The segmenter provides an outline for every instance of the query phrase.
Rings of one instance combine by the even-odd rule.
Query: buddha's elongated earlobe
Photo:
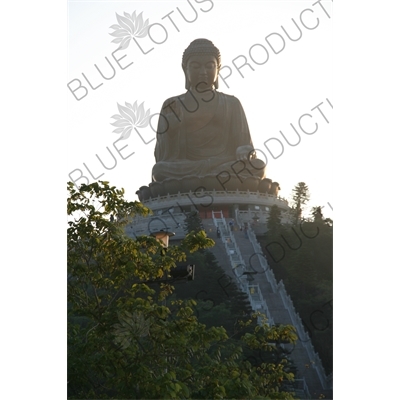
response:
[[[214,88],[217,89],[218,89],[219,85],[218,75],[217,78],[215,82],[214,83]]]
[[[190,83],[186,73],[185,74],[185,89],[188,90],[190,89]]]

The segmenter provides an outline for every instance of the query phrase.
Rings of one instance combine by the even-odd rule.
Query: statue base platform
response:
[[[127,227],[127,233],[133,236],[146,235],[161,229],[175,232],[175,236],[170,240],[182,240],[187,233],[184,228],[186,217],[196,210],[203,221],[212,218],[213,212],[220,211],[225,218],[233,218],[250,224],[258,235],[264,233],[266,229],[266,225],[271,207],[275,205],[281,210],[281,223],[288,223],[292,217],[292,211],[286,199],[266,193],[236,190],[232,191],[216,190],[206,191],[199,189],[195,192],[191,191],[165,195],[147,199],[142,203],[147,207],[152,210],[152,214],[146,217],[136,216]]]
[[[165,196],[191,192],[195,193],[203,191],[207,192],[214,191],[221,191],[230,192],[234,191],[245,192],[258,192],[262,194],[268,194],[277,197],[280,189],[279,183],[275,182],[268,178],[262,179],[255,176],[239,177],[241,176],[224,176],[220,174],[218,175],[208,175],[203,177],[193,176],[189,176],[179,179],[172,178],[159,182],[153,182],[146,186],[140,187],[136,194],[138,195],[139,201],[143,202]]]

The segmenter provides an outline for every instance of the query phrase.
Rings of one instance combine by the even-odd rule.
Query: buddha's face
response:
[[[215,57],[211,55],[195,55],[190,57],[187,63],[186,71],[186,75],[190,83],[191,90],[194,90],[198,92],[202,92],[206,90],[211,88],[215,82],[218,76],[218,72],[217,61]]]

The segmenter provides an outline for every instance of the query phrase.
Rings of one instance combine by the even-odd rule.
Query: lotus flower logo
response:
[[[131,132],[134,127],[140,128],[144,128],[149,124],[150,116],[150,108],[145,112],[144,106],[144,102],[138,106],[137,101],[132,104],[125,102],[125,107],[117,103],[118,109],[120,113],[110,117],[116,120],[110,124],[117,128],[112,131],[115,133],[121,133],[120,139],[126,139],[130,137]]]
[[[116,37],[116,39],[112,40],[112,43],[120,43],[119,49],[126,49],[129,45],[130,42],[133,37],[141,38],[145,37],[148,33],[149,25],[149,20],[143,21],[142,12],[136,17],[136,11],[134,11],[131,16],[129,13],[124,12],[124,16],[116,15],[117,20],[119,24],[112,25],[110,28],[115,30],[109,35]]]
[[[131,313],[125,310],[124,314],[118,315],[119,323],[113,325],[114,328],[115,342],[121,346],[123,350],[130,346],[132,342],[138,337],[143,337],[148,336],[151,324],[151,319],[146,319],[143,313],[137,312]]]

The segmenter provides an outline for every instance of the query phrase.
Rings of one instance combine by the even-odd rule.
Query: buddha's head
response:
[[[212,42],[206,39],[197,39],[190,43],[189,47],[183,52],[182,65],[185,75],[185,87],[188,91],[191,88],[200,91],[211,88],[218,89],[218,75],[221,65],[221,58],[219,50],[214,45]]]

